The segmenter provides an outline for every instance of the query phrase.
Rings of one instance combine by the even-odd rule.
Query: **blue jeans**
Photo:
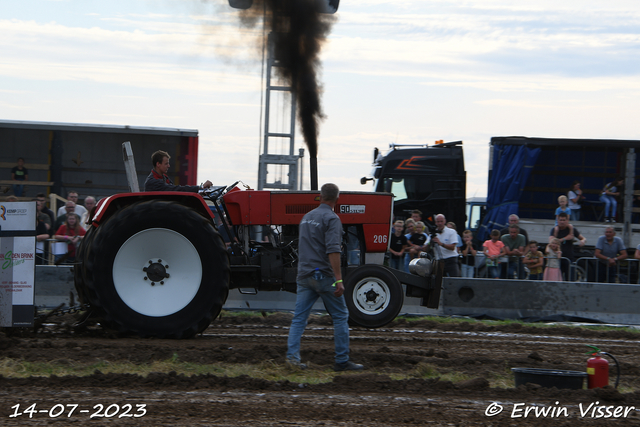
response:
[[[572,209],[571,212],[571,216],[570,220],[573,221],[579,221],[580,219],[580,217],[581,209]]]
[[[410,260],[411,262],[410,256],[408,253],[404,255],[404,270],[406,273],[410,273],[409,268]]]
[[[609,213],[611,209],[611,217],[615,217],[616,215],[617,206],[617,202],[614,196],[605,195],[601,195],[599,200],[605,203],[604,211],[604,215],[605,219],[609,217]]]
[[[16,197],[22,197],[24,192],[24,185],[20,184],[21,185],[15,184],[11,186],[13,187],[12,188],[13,192]]]
[[[402,257],[394,258],[392,255],[389,259],[389,266],[392,268],[399,270],[404,271],[404,257]]]
[[[298,281],[295,312],[291,325],[288,338],[287,358],[297,361],[301,361],[300,352],[301,338],[306,326],[311,309],[319,297],[323,300],[326,309],[332,317],[334,327],[335,363],[346,363],[349,359],[349,334],[348,319],[349,315],[344,296],[336,297],[333,293],[335,289],[332,285],[336,279],[322,275],[321,279],[317,281],[311,277]]]
[[[462,273],[462,277],[467,278],[473,278],[474,276],[474,266],[466,265],[467,264],[463,264],[461,265]]]

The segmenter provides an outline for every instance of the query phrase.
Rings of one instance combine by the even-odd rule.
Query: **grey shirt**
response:
[[[341,252],[342,230],[342,224],[337,214],[333,211],[329,205],[322,203],[318,207],[304,215],[299,227],[299,259],[297,275],[297,281],[311,276],[317,268],[326,275],[333,277],[333,271],[327,254]]]
[[[605,256],[609,258],[615,258],[621,251],[626,249],[623,242],[621,238],[615,235],[611,244],[606,241],[606,236],[600,236],[596,244],[596,249],[600,249],[601,253]],[[601,262],[605,262],[602,259]]]

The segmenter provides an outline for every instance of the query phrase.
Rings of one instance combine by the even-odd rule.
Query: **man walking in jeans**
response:
[[[363,366],[349,361],[349,345],[348,310],[343,296],[344,290],[340,266],[340,259],[342,235],[342,224],[334,209],[339,196],[339,188],[334,184],[327,183],[322,186],[320,194],[320,205],[303,217],[299,227],[299,241],[298,245],[299,259],[297,274],[297,293],[295,311],[290,328],[288,340],[287,364],[306,370],[306,365],[301,362],[300,351],[300,341],[306,326],[311,309],[319,297],[323,300],[326,309],[332,317],[334,328],[335,354],[335,371],[362,370]]]

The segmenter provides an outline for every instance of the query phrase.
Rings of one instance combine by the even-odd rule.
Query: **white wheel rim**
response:
[[[361,280],[355,285],[353,295],[353,300],[356,307],[362,313],[369,315],[375,315],[383,312],[388,306],[390,302],[390,290],[387,284],[381,279],[374,277],[368,277]]]
[[[129,308],[143,315],[155,317],[168,316],[181,310],[192,301],[200,287],[202,276],[202,266],[197,250],[183,235],[172,230],[160,228],[152,228],[137,233],[129,238],[121,247],[116,255],[113,266],[113,278],[115,289],[122,300]],[[166,271],[170,276],[157,281],[152,281],[143,269],[150,265],[150,261],[167,266]]]

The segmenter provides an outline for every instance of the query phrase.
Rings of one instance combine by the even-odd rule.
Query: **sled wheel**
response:
[[[397,278],[386,268],[376,265],[365,265],[358,268],[347,276],[345,291],[345,297],[350,316],[351,323],[368,328],[376,328],[384,326],[396,318],[403,305],[404,296],[402,286]]]
[[[202,216],[192,209],[174,202],[160,201],[149,201],[131,205],[116,213],[94,231],[95,235],[84,257],[84,286],[92,307],[97,309],[104,325],[121,332],[132,332],[144,337],[183,338],[192,336],[205,329],[219,313],[228,295],[229,277],[229,260],[223,240],[212,225],[211,220]]]

